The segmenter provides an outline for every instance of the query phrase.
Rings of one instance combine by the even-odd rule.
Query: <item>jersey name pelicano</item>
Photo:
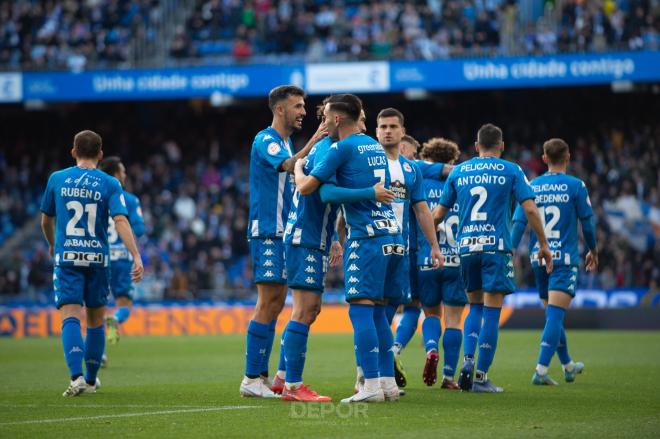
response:
[[[390,187],[390,177],[387,158],[381,145],[374,139],[362,133],[355,133],[340,141],[332,143],[326,155],[316,163],[310,174],[322,182],[327,182],[336,176],[336,182],[340,187],[353,188],[364,188],[373,186],[380,181],[384,183],[385,187]],[[359,239],[392,234],[401,234],[400,228],[390,205],[370,200],[365,200],[357,202],[343,204],[347,229],[347,235],[349,239]]]
[[[144,233],[145,226],[139,199],[135,195],[123,190],[128,215],[128,219],[135,236],[140,238]],[[110,261],[132,261],[133,258],[118,233],[115,226],[114,220],[110,216],[108,231],[108,240],[110,248]]]
[[[534,198],[534,194],[525,175],[519,166],[503,159],[492,157],[476,157],[457,165],[449,176],[445,184],[440,204],[451,209],[456,202],[460,205],[458,239],[460,255],[478,252],[511,252],[510,226],[514,200],[518,203]]]
[[[423,186],[423,179],[421,171],[414,162],[407,159],[401,154],[397,160],[388,159],[388,163],[391,181],[390,189],[395,193],[395,199],[392,205],[396,218],[402,231],[402,235],[406,248],[410,249],[410,231],[414,230],[415,226],[411,224],[411,210],[413,205],[421,201],[425,201]]]
[[[460,265],[457,237],[459,222],[459,211],[458,204],[455,203],[444,218],[443,222],[438,225],[437,236],[441,252],[445,259],[444,267],[456,267]],[[446,180],[442,180],[425,178],[423,182],[424,190],[429,208],[432,210],[439,206]],[[418,247],[417,265],[422,266],[431,266],[434,264],[430,260],[431,247],[417,224]]]
[[[88,169],[77,167],[72,167],[52,173],[49,178],[41,205],[41,211],[48,216],[55,217],[56,228],[54,254],[54,266],[107,267],[109,253],[107,232],[109,216],[128,215],[126,204],[122,189],[118,180],[97,169]]]
[[[535,194],[535,201],[542,219],[546,236],[548,240],[554,265],[564,265],[575,266],[579,265],[578,242],[578,219],[582,221],[590,218],[593,214],[587,188],[583,181],[575,177],[561,173],[553,173],[549,172],[532,180],[531,186]],[[531,263],[537,267],[539,263],[537,256],[539,248],[536,234],[532,231],[530,235],[530,245],[529,250]],[[527,219],[521,206],[518,206],[514,215],[514,220],[527,224]]]
[[[337,216],[338,205],[327,204],[322,201],[318,190],[308,196],[303,196],[296,190],[293,196],[293,204],[289,213],[284,237],[284,241],[289,244],[318,249],[324,251],[329,250]],[[314,145],[307,157],[304,168],[305,175],[309,175],[317,161],[326,155],[333,142],[328,136]]]
[[[248,238],[267,238],[282,237],[284,232],[293,192],[292,176],[284,171],[280,172],[279,168],[284,161],[292,156],[292,152],[290,139],[283,140],[274,128],[268,127],[257,134],[253,142],[251,151],[249,183],[250,187],[250,206],[248,232]]]

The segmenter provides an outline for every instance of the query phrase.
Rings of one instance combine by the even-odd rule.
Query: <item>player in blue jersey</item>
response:
[[[332,398],[321,396],[303,384],[302,375],[305,361],[308,333],[321,308],[321,299],[328,262],[328,255],[334,230],[339,204],[367,200],[391,202],[395,195],[389,190],[385,189],[381,181],[371,187],[360,189],[341,188],[331,183],[322,185],[319,190],[307,195],[301,195],[298,191],[294,191],[293,202],[284,236],[288,282],[293,294],[293,307],[291,319],[286,328],[283,347],[285,351],[286,363],[286,383],[281,398],[286,401],[306,401],[327,402]],[[309,175],[315,164],[325,156],[335,140],[330,137],[326,137],[315,144],[304,162],[302,170],[303,175]],[[328,99],[320,107],[320,118],[324,121],[322,112]]]
[[[110,247],[111,291],[115,299],[115,313],[106,317],[107,329],[107,343],[116,344],[119,340],[118,327],[129,318],[132,305],[132,295],[133,287],[130,274],[132,265],[132,258],[125,245],[118,235],[113,219],[109,218],[108,239]],[[136,195],[123,190],[124,197],[128,213],[128,219],[136,239],[144,234],[145,226],[139,200]],[[124,189],[126,178],[126,169],[119,157],[111,156],[103,159],[98,166],[100,170],[117,179]],[[104,353],[102,366],[107,367],[107,357]]]
[[[107,234],[109,217],[113,218],[118,233],[133,258],[131,277],[134,282],[139,282],[143,274],[143,266],[127,216],[125,199],[119,181],[96,168],[103,154],[101,136],[91,131],[82,131],[75,135],[72,152],[77,165],[54,173],[49,178],[41,205],[41,226],[54,262],[54,281],[55,301],[62,320],[62,341],[65,359],[70,373],[70,384],[62,396],[76,396],[82,393],[94,393],[100,384],[97,377],[105,345],[105,333],[104,322],[109,284],[109,252]],[[84,304],[86,308],[86,340],[82,338],[80,316]],[[86,372],[83,377],[83,359],[86,366]]]
[[[544,153],[542,159],[548,166],[548,172],[534,179],[531,183],[552,254],[554,266],[552,273],[548,274],[536,257],[539,247],[537,237],[533,232],[530,236],[529,251],[540,297],[546,307],[546,321],[542,337],[537,367],[531,382],[537,385],[554,385],[558,383],[548,375],[548,366],[556,350],[562,364],[566,382],[573,382],[577,374],[582,372],[585,364],[573,362],[569,354],[563,322],[565,313],[574,295],[577,282],[579,261],[578,244],[578,220],[580,221],[584,238],[589,250],[586,256],[586,271],[596,270],[598,265],[598,255],[592,208],[585,183],[577,178],[566,174],[570,157],[568,144],[560,139],[551,139],[543,144]],[[512,233],[512,243],[514,248],[518,246],[527,222],[522,210],[519,206],[514,215],[514,225]]]
[[[424,255],[428,252],[429,244],[421,235],[418,237],[419,253],[416,263],[418,269],[419,299],[424,309],[425,318],[422,325],[422,334],[426,351],[426,361],[423,373],[423,381],[431,387],[437,380],[437,367],[439,360],[439,342],[442,330],[440,321],[444,313],[445,331],[442,340],[444,362],[441,388],[455,390],[460,389],[454,380],[462,338],[462,313],[467,300],[460,270],[460,263],[456,239],[458,228],[458,207],[456,203],[438,227],[438,239],[445,262],[442,270],[433,269]],[[457,143],[441,138],[433,138],[425,143],[421,153],[425,163],[432,165],[436,163],[452,166],[461,155]],[[438,206],[446,179],[424,178],[424,190],[430,207],[434,209]]]
[[[387,154],[392,187],[398,197],[393,204],[395,215],[402,229],[402,236],[407,250],[400,267],[396,269],[395,283],[389,287],[401,289],[402,293],[400,299],[390,299],[388,306],[388,321],[391,322],[399,305],[405,305],[411,303],[411,271],[416,272],[412,267],[416,267],[416,261],[410,261],[410,246],[417,247],[417,242],[411,242],[411,236],[416,241],[416,234],[418,226],[430,244],[428,251],[424,256],[430,260],[439,259],[440,252],[430,211],[427,204],[423,188],[423,176],[416,163],[400,154],[400,147],[405,131],[403,114],[395,108],[386,108],[379,113],[377,119],[377,137]],[[403,371],[397,354],[401,351],[394,346],[395,373],[403,387],[406,383],[405,373],[397,374],[397,369]]]
[[[365,377],[364,389],[341,402],[367,402],[399,399],[399,391],[394,379],[392,346],[393,340],[385,312],[386,294],[400,296],[400,292],[384,287],[393,280],[390,265],[396,264],[395,258],[403,257],[405,250],[400,234],[400,228],[391,206],[373,201],[361,201],[342,205],[347,229],[347,240],[345,245],[344,264],[346,298],[349,303],[349,313],[355,334],[356,346]],[[374,139],[360,132],[358,123],[362,106],[361,101],[355,95],[343,94],[331,96],[324,111],[330,136],[340,140],[332,144],[327,154],[314,168],[308,176],[303,176],[301,163],[297,168],[296,185],[301,194],[306,195],[313,192],[323,183],[335,178],[339,186],[350,188],[362,188],[369,187],[380,181],[390,185],[387,157],[381,145]]]
[[[297,86],[285,85],[274,88],[269,94],[269,106],[273,114],[272,125],[257,134],[252,145],[250,164],[250,207],[248,231],[254,278],[257,287],[258,295],[255,312],[247,330],[246,369],[239,391],[242,396],[267,397],[272,398],[284,388],[284,353],[281,352],[278,374],[272,384],[268,376],[268,367],[277,319],[284,305],[287,289],[283,236],[293,193],[289,174],[293,172],[295,161],[307,155],[315,143],[325,135],[324,126],[320,127],[304,148],[294,155],[289,135],[301,129],[303,119],[306,114],[304,103],[305,92]]]
[[[519,166],[500,158],[504,146],[501,129],[491,124],[486,124],[478,130],[476,148],[479,155],[456,166],[446,181],[440,203],[434,212],[436,223],[441,222],[457,202],[459,206],[459,220],[458,241],[462,275],[471,306],[464,327],[464,346],[465,360],[459,376],[459,384],[463,390],[471,390],[475,392],[503,392],[502,388],[492,384],[487,375],[495,354],[497,343],[501,310],[505,295],[514,292],[514,270],[511,252],[510,227],[513,201],[521,204],[529,221],[539,240],[538,258],[546,261],[546,270],[552,272],[552,259],[539,213],[534,202],[534,194],[524,174]],[[475,373],[474,364],[475,338],[472,334],[478,334],[479,353]]]

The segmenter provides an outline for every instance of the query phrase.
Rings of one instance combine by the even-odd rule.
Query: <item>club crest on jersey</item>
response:
[[[403,165],[403,169],[407,172],[412,172],[412,168],[408,163],[404,162]]]
[[[308,262],[312,263],[317,261],[317,260],[313,255],[309,255],[304,259]]]
[[[268,144],[267,149],[268,154],[272,155],[276,155],[277,154],[281,151],[281,147],[278,143],[274,142],[272,142]]]

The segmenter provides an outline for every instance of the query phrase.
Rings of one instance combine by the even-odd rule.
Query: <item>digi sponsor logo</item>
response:
[[[63,253],[63,260],[68,262],[99,263],[103,263],[104,258],[102,253],[93,253],[81,252],[67,251]]]
[[[374,220],[374,225],[375,225],[377,229],[398,230],[398,224],[396,220],[384,219]]]
[[[386,255],[396,255],[403,256],[405,253],[405,249],[403,245],[397,244],[387,244],[382,246],[383,254]]]
[[[495,236],[479,236],[475,237],[463,237],[460,244],[461,247],[465,247],[482,245],[495,245]]]

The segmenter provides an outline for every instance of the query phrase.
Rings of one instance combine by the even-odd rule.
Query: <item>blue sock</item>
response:
[[[376,305],[374,308],[374,319],[378,340],[379,353],[378,356],[378,366],[380,374],[380,377],[394,377],[394,353],[392,349],[393,347],[394,341],[391,328],[387,320],[386,311],[386,305]]]
[[[559,342],[557,348],[557,354],[559,358],[562,365],[571,363],[572,359],[568,351],[566,333],[564,328],[562,325]]]
[[[479,351],[477,363],[477,370],[482,372],[487,373],[493,361],[497,346],[499,327],[499,321],[501,312],[501,308],[484,306],[483,319],[483,323],[479,337]]]
[[[310,326],[296,321],[289,321],[285,333],[283,350],[286,355],[286,382],[293,383],[302,382],[302,375],[304,367],[307,348],[307,341]]]
[[[247,349],[246,350],[246,364],[245,375],[249,378],[258,378],[262,370],[263,358],[266,351],[266,344],[268,340],[268,336],[269,326],[251,319],[248,326],[246,338]]]
[[[61,337],[65,359],[70,372],[71,379],[73,380],[82,375],[82,366],[84,355],[84,343],[81,332],[81,328],[79,319],[74,317],[70,317],[63,320],[62,325],[62,332]]]
[[[552,358],[559,343],[565,311],[564,309],[553,305],[548,305],[546,309],[546,320],[544,330],[541,339],[541,345],[538,360],[538,364],[548,367]]]
[[[391,325],[394,317],[398,308],[398,305],[388,304],[386,306],[386,315],[388,323],[389,324]]]
[[[402,320],[396,330],[395,344],[401,349],[405,348],[414,335],[417,328],[419,318],[421,311],[420,307],[412,306],[404,307]]]
[[[357,355],[360,357],[360,364],[363,370],[365,379],[374,378],[378,378],[379,374],[379,358],[378,354],[379,346],[379,341],[375,325],[374,316],[374,306],[370,305],[356,304],[349,304],[349,314],[355,335]]]
[[[357,367],[361,367],[360,358],[360,356],[358,350],[358,333],[356,332],[354,332],[354,351],[356,359],[356,363]]]
[[[438,351],[439,340],[441,335],[441,324],[440,319],[436,316],[430,316],[425,318],[422,324],[422,335],[426,352],[428,353],[433,350]]]
[[[105,348],[105,326],[103,323],[101,326],[94,328],[87,328],[86,332],[85,349],[85,354],[84,354],[86,369],[85,379],[89,385],[93,385],[96,380],[97,374],[101,364],[102,358]]]
[[[484,304],[470,304],[469,311],[464,323],[464,355],[467,357],[474,358],[475,353],[480,332],[481,332]]]
[[[286,353],[284,349],[284,342],[286,334],[286,327],[284,331],[281,338],[280,351],[278,367],[278,372],[279,370],[283,371],[286,371]]]
[[[269,372],[269,362],[275,335],[275,331],[277,320],[273,320],[268,326],[268,332],[267,339],[265,347],[266,348],[265,355],[262,362],[261,367],[260,375],[268,376]],[[282,348],[280,350],[280,359],[284,356]]]
[[[126,307],[119,307],[115,312],[114,316],[119,324],[120,324],[126,321],[130,316],[131,311],[130,308]]]
[[[462,330],[455,328],[447,328],[444,333],[443,340],[444,361],[443,374],[444,376],[452,378],[454,377],[458,361],[462,338]]]

